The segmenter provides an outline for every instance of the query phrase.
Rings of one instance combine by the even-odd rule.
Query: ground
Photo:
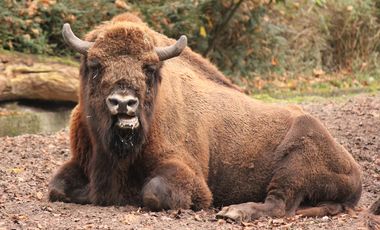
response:
[[[337,140],[349,150],[362,167],[364,173],[363,194],[357,209],[350,215],[345,214],[333,217],[313,218],[303,218],[298,216],[278,219],[262,218],[250,223],[232,223],[228,221],[215,219],[216,209],[197,212],[186,210],[177,210],[162,212],[149,212],[137,207],[100,207],[89,205],[82,205],[59,203],[51,203],[47,201],[47,190],[48,182],[54,171],[70,156],[67,130],[63,130],[57,133],[49,135],[23,135],[15,137],[0,137],[0,229],[274,229],[365,229],[363,214],[368,206],[378,198],[380,191],[380,93],[370,95],[364,94],[342,99],[327,99],[323,101],[302,103],[301,105],[304,109],[322,120]]]

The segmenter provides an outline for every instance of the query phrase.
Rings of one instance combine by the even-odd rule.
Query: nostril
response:
[[[128,99],[127,106],[133,107],[137,105],[138,101],[137,99],[130,99],[129,101]]]
[[[120,107],[120,102],[116,97],[110,96],[108,98],[107,96],[106,103],[108,108],[112,115],[113,113],[114,115],[118,113],[119,105]]]
[[[114,94],[109,96],[106,100],[106,105],[107,103],[108,108],[112,114],[125,113],[132,116],[136,112],[138,108],[139,102],[138,98],[130,95],[125,96],[121,94]]]
[[[109,103],[114,106],[116,106],[120,103],[119,102],[117,99],[113,98],[108,98]]]

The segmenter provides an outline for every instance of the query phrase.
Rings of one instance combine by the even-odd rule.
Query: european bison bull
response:
[[[278,217],[298,213],[305,215],[332,215],[353,207],[358,202],[361,192],[361,172],[358,165],[349,153],[337,143],[321,123],[298,107],[269,105],[254,100],[238,91],[215,67],[185,46],[187,41],[184,35],[176,42],[150,29],[137,18],[130,15],[122,15],[98,27],[87,35],[85,42],[74,35],[68,24],[64,25],[63,37],[71,47],[82,54],[80,73],[80,100],[71,117],[70,134],[72,158],[61,167],[50,183],[49,200],[102,205],[142,205],[152,210],[191,208],[195,210],[208,208],[212,203],[216,206],[226,206],[216,215],[237,220],[249,220],[264,216]],[[307,207],[300,209],[301,204]]]

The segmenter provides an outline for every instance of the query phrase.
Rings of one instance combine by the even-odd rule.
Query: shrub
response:
[[[374,1],[354,1],[350,4],[342,4],[328,7],[329,9],[329,19],[328,32],[329,54],[324,61],[324,65],[334,70],[343,68],[346,69],[360,68],[363,63],[367,63],[373,58],[373,54],[377,55],[380,47],[380,25],[378,19],[380,18],[376,18],[376,9]]]
[[[380,0],[339,0],[335,1],[311,0],[278,1],[262,0],[175,0],[171,1],[159,0],[101,0],[97,1],[81,0],[2,0],[0,4],[0,46],[5,49],[31,53],[58,55],[75,54],[67,49],[61,37],[61,30],[63,22],[70,22],[76,34],[81,36],[93,27],[103,21],[108,20],[118,13],[129,11],[139,12],[140,16],[154,29],[176,39],[183,33],[189,37],[189,46],[215,63],[220,69],[239,83],[245,84],[258,75],[267,79],[275,75],[280,75],[290,79],[300,74],[311,74],[313,70],[335,71],[343,69],[351,71],[374,68],[378,65],[380,46],[379,30],[380,24]]]
[[[157,30],[171,37],[177,38],[182,34],[188,35],[189,39],[189,46],[218,65],[224,71],[228,74],[235,75],[246,75],[255,68],[255,64],[254,56],[250,55],[254,50],[252,44],[257,33],[255,31],[264,12],[265,12],[264,1],[247,1],[241,0],[237,1],[223,0],[203,0],[197,1],[193,0],[175,1],[165,1],[151,1],[151,4],[144,4],[138,5],[138,9],[148,24]]]
[[[77,0],[61,0],[57,1],[51,0],[36,0],[32,1],[24,0],[19,1],[7,0],[0,1],[0,46],[6,49],[29,53],[46,54],[63,55],[68,53],[68,50],[63,43],[61,32],[63,22],[71,22],[73,29],[80,37],[82,35],[94,26],[102,21],[107,20],[118,13],[123,11],[115,7],[115,4],[106,0],[97,1]]]

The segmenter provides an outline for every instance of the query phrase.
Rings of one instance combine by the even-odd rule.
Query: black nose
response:
[[[111,114],[115,115],[119,113],[126,113],[127,115],[134,116],[136,113],[139,103],[139,102],[138,98],[130,95],[125,96],[123,95],[117,94],[113,94],[109,96],[108,96],[106,100],[106,103],[111,113]]]

